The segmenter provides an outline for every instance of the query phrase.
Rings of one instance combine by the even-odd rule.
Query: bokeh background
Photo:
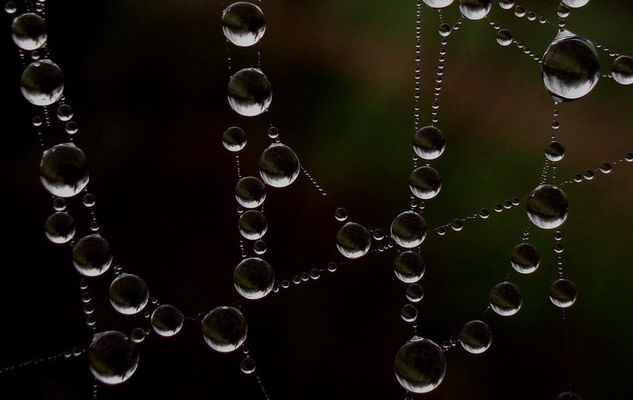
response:
[[[226,101],[226,49],[219,22],[224,3],[183,0],[87,1],[68,0],[49,3],[49,47],[66,76],[66,93],[80,127],[77,142],[87,154],[91,168],[90,191],[96,194],[101,231],[126,269],[143,277],[160,302],[174,304],[191,316],[237,300],[231,273],[239,260],[237,221],[233,191],[236,180],[233,156],[220,145],[221,134],[227,126],[241,125],[250,137],[242,156],[244,174],[255,174],[258,156],[268,142],[266,118],[243,119],[231,111]],[[279,280],[341,258],[335,250],[335,207],[346,206],[352,220],[371,228],[387,229],[393,216],[408,207],[407,177],[411,167],[412,102],[415,1],[265,1],[262,5],[269,24],[261,46],[263,68],[274,88],[270,117],[306,167],[329,192],[321,197],[303,175],[287,190],[269,189],[266,203],[268,258]],[[393,357],[412,332],[399,317],[405,288],[392,273],[393,254],[375,253],[318,279],[244,307],[250,330],[248,343],[271,399],[394,399],[404,395],[393,374]],[[499,47],[488,21],[467,22],[450,37],[439,125],[448,138],[447,152],[435,165],[445,184],[423,214],[432,227],[513,197],[526,195],[537,184],[550,131],[552,103],[541,82],[539,67],[514,47]],[[79,278],[70,261],[70,248],[47,243],[42,226],[52,209],[51,199],[38,181],[39,143],[29,124],[35,110],[19,95],[20,62],[10,38],[10,16],[2,16],[2,145],[0,149],[0,207],[3,213],[0,367],[90,343],[79,299]],[[570,199],[570,216],[564,228],[566,274],[579,288],[579,300],[568,313],[571,373],[575,390],[586,399],[628,399],[631,395],[633,307],[632,288],[633,167],[618,165],[610,175],[565,189]],[[552,399],[567,386],[561,312],[550,304],[546,292],[553,279],[552,232],[535,232],[533,236],[544,262],[533,276],[510,275],[525,296],[522,310],[512,318],[485,316],[493,331],[493,346],[485,355],[472,356],[457,348],[449,352],[446,379],[427,399]],[[422,250],[427,263],[420,317],[421,334],[439,342],[457,333],[464,322],[481,317],[490,288],[510,271],[509,252],[519,241],[527,220],[523,206],[466,225],[463,232],[429,237]],[[118,387],[100,389],[99,399],[261,399],[256,382],[240,373],[238,355],[217,355],[203,343],[198,323],[187,320],[183,332],[170,340],[150,336],[142,345],[140,366],[132,379]],[[633,89],[603,79],[587,98],[561,106],[559,138],[569,151],[558,171],[565,178],[633,151]],[[85,357],[0,375],[0,397],[7,399],[90,399],[92,382]],[[611,0],[573,11],[567,26],[577,33],[625,54],[633,52],[633,3]],[[553,26],[519,20],[493,2],[492,18],[541,55],[556,32]],[[423,122],[429,123],[431,90],[438,48],[437,12],[423,8]],[[92,280],[99,329],[129,330],[146,321],[116,315],[106,300],[111,274]],[[555,21],[556,1],[525,0],[523,6]],[[230,49],[236,67],[255,65],[255,50]],[[76,198],[68,206],[80,223],[78,236],[87,232],[86,214]],[[455,5],[445,15],[450,22],[457,20]],[[610,58],[602,57],[602,72],[609,71]]]

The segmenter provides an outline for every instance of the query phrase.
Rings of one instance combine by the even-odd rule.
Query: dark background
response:
[[[236,179],[233,156],[219,144],[223,129],[236,123],[246,129],[250,140],[242,155],[244,174],[256,174],[256,160],[267,143],[266,118],[242,119],[226,105],[226,49],[219,22],[221,2],[147,0],[103,1],[49,1],[49,47],[66,76],[66,93],[80,127],[76,142],[87,154],[91,168],[90,191],[96,194],[101,231],[126,269],[142,276],[161,303],[175,304],[189,317],[236,300],[231,274],[240,257],[233,190]],[[371,228],[387,229],[393,216],[408,207],[407,177],[410,170],[414,1],[264,1],[268,27],[261,45],[263,68],[274,88],[271,118],[305,165],[330,194],[321,198],[303,175],[286,190],[269,189],[265,208],[269,223],[267,260],[274,266],[278,282],[340,257],[334,246],[336,206],[347,207],[351,219]],[[245,306],[251,350],[272,399],[402,398],[403,392],[393,376],[393,357],[412,332],[399,318],[405,286],[392,275],[392,254],[374,254],[319,279]],[[516,196],[525,196],[537,183],[543,161],[543,148],[550,136],[551,102],[542,85],[539,68],[515,48],[498,47],[487,21],[467,22],[450,39],[439,126],[448,138],[447,152],[435,165],[445,181],[442,191],[423,214],[432,227]],[[50,197],[38,182],[39,142],[29,123],[35,111],[19,94],[20,62],[9,35],[11,16],[3,19],[2,138],[0,149],[0,208],[3,213],[0,367],[89,344],[90,336],[81,311],[79,277],[70,263],[70,248],[48,243],[42,225],[52,209]],[[578,286],[579,298],[569,314],[571,371],[575,390],[586,399],[629,399],[631,393],[633,308],[631,263],[633,168],[618,165],[609,176],[565,188],[572,208],[564,230],[566,276]],[[551,232],[535,232],[534,241],[544,258],[541,268],[531,276],[510,275],[523,291],[524,307],[514,318],[486,317],[493,330],[493,347],[482,356],[472,356],[457,348],[449,352],[445,382],[427,399],[551,399],[567,385],[560,312],[547,299],[547,289],[554,277]],[[422,281],[426,294],[420,308],[421,334],[439,342],[458,332],[464,322],[481,317],[490,288],[507,275],[509,251],[519,242],[526,220],[523,205],[441,238],[432,235],[423,246],[428,271]],[[103,399],[260,399],[257,383],[239,373],[239,356],[214,354],[203,342],[198,324],[188,320],[181,334],[169,340],[150,336],[141,346],[141,362],[135,375],[121,386],[99,390]],[[632,89],[603,79],[587,98],[561,106],[559,137],[569,152],[558,171],[565,178],[633,151]],[[91,381],[85,357],[0,375],[0,397],[10,399],[90,399]],[[571,30],[623,53],[631,52],[633,3],[595,1],[570,15]],[[494,2],[491,16],[540,55],[555,34],[555,27],[517,19]],[[423,122],[427,123],[437,46],[437,14],[423,7]],[[129,330],[144,320],[116,315],[106,300],[111,273],[91,281],[99,329]],[[523,5],[553,20],[557,1],[527,1]],[[87,233],[86,212],[75,198],[68,206],[80,223],[78,237]],[[238,66],[252,66],[256,60],[253,49],[231,49]],[[609,57],[602,57],[602,72],[610,70]],[[455,4],[446,17],[455,22]]]

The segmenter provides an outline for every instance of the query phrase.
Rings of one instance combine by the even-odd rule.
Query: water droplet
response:
[[[577,297],[577,293],[575,285],[570,281],[566,279],[559,279],[552,283],[549,289],[549,296],[551,303],[560,308],[567,308],[571,306],[575,303]]]
[[[540,264],[540,256],[536,248],[532,245],[528,243],[521,243],[513,248],[511,255],[511,265],[514,270],[522,274],[530,274],[537,270]]]
[[[240,363],[240,369],[245,375],[249,375],[253,373],[256,369],[256,364],[254,360],[250,357],[246,356],[248,357],[244,357]]]
[[[441,35],[439,36],[445,37],[449,36],[452,31],[452,29],[449,24],[443,23],[439,25],[438,32]]]
[[[589,0],[562,0],[562,4],[563,3],[569,7],[574,8],[579,8],[585,6],[587,3],[588,5]]]
[[[238,293],[243,297],[250,300],[255,300],[263,298],[272,291],[274,284],[274,273],[272,267],[264,260],[258,257],[250,257],[241,261],[235,269],[234,274],[234,285]]]
[[[567,101],[580,98],[588,94],[594,87],[598,81],[600,74],[598,55],[595,48],[591,42],[566,30],[558,33],[547,49],[543,57],[542,68],[542,76],[546,88],[557,101]]]
[[[441,178],[438,172],[434,168],[427,166],[421,166],[412,171],[409,178],[409,186],[412,193],[418,198],[424,200],[428,200],[434,198],[441,191]]]
[[[610,163],[606,162],[600,165],[600,171],[604,174],[609,174],[612,170],[612,166]]]
[[[500,316],[511,316],[517,313],[520,309],[522,305],[522,296],[518,287],[510,282],[503,282],[496,285],[491,291],[489,297],[491,309]]]
[[[406,322],[413,322],[417,319],[418,313],[417,309],[414,305],[410,304],[405,304],[401,309],[401,318]]]
[[[362,225],[352,222],[346,222],[338,231],[336,237],[336,244],[339,251],[342,255],[348,258],[353,259],[359,258],[365,255],[369,250],[371,243],[371,239],[369,231]]]
[[[268,80],[261,70],[256,68],[246,68],[237,72],[231,76],[228,86],[228,100],[231,107],[235,112],[241,115],[250,117],[260,115],[268,109],[272,100],[272,89]]]
[[[462,15],[468,19],[473,20],[478,20],[482,19],[486,17],[490,11],[491,7],[491,0],[459,0],[459,8]]]
[[[71,135],[76,133],[78,130],[78,124],[74,121],[68,121],[65,125],[65,129],[66,133],[71,134]]]
[[[246,240],[257,240],[262,238],[265,234],[267,230],[267,224],[266,217],[260,212],[256,210],[248,210],[241,215],[238,222],[238,225],[240,233]]]
[[[146,284],[141,278],[136,275],[124,273],[114,279],[109,288],[110,302],[115,310],[122,314],[129,315],[136,314],[144,309],[148,302],[149,298],[149,292]]]
[[[422,286],[416,283],[415,283],[408,286],[405,292],[406,299],[412,302],[418,302],[422,300],[424,296],[424,291]]]
[[[300,162],[294,151],[289,147],[280,143],[273,143],[265,149],[260,158],[259,163],[259,172],[262,179],[268,185],[279,188],[288,186],[294,182],[298,176],[300,171]]]
[[[342,222],[346,221],[348,217],[348,213],[346,209],[342,207],[338,207],[335,211],[334,215],[336,220],[340,222]]]
[[[221,306],[214,309],[205,316],[202,322],[202,331],[204,340],[213,350],[224,353],[232,352],[237,349],[245,342],[247,335],[247,323],[242,313],[237,309],[233,307]]]
[[[570,13],[570,9],[566,6],[562,4],[558,7],[557,11],[557,15],[561,18],[566,18],[568,17]]]
[[[267,245],[265,241],[263,240],[257,240],[253,245],[253,250],[256,254],[260,255],[264,254],[267,250]]]
[[[372,231],[372,236],[374,240],[379,241],[383,240],[385,237],[386,236],[384,231],[382,229],[378,228],[377,228]]]
[[[239,127],[234,126],[226,129],[223,134],[222,139],[222,143],[224,147],[228,150],[233,152],[237,152],[241,150],[246,146],[247,142],[247,136],[244,130]]]
[[[527,201],[527,215],[531,222],[536,226],[542,229],[554,229],[559,227],[564,223],[568,216],[568,200],[566,194],[555,185],[541,185],[532,191]]]
[[[578,395],[572,392],[562,392],[564,393],[560,393],[556,398],[556,400],[582,400],[582,398]]]
[[[64,143],[53,146],[44,152],[40,164],[40,179],[45,188],[52,194],[59,197],[71,197],[82,191],[88,183],[89,179],[88,168],[85,155],[82,150],[77,147],[72,143]]]
[[[151,324],[154,331],[159,335],[165,337],[170,337],[175,335],[182,329],[184,322],[184,317],[181,311],[171,305],[165,304],[156,308],[151,315]]]
[[[633,84],[633,57],[627,56],[619,56],[614,60],[611,71],[611,75],[615,81],[623,85],[628,85]]]
[[[119,384],[129,379],[134,373],[138,367],[139,357],[138,349],[129,337],[118,331],[105,331],[95,335],[89,347],[88,356],[89,364],[91,373],[99,382],[110,385]]]
[[[64,86],[64,80],[63,73],[57,65],[48,59],[34,61],[26,67],[21,77],[21,91],[26,100],[32,104],[38,106],[45,106],[50,105],[58,101],[63,92]]]
[[[14,2],[10,1],[9,1],[5,3],[4,10],[6,13],[10,15],[15,13],[17,10],[17,8]]]
[[[480,354],[486,351],[490,347],[492,339],[492,334],[491,330],[487,324],[480,320],[474,320],[465,324],[459,334],[459,342],[466,351],[472,354]]]
[[[445,375],[446,369],[446,361],[444,353],[438,345],[429,339],[414,337],[400,348],[396,355],[394,365],[394,369],[397,380],[404,389],[414,393],[426,393],[431,391],[440,385]]]
[[[46,221],[44,227],[46,236],[51,242],[59,244],[67,243],[74,237],[76,229],[75,226],[75,222],[71,215],[65,212],[56,212],[49,216]]]
[[[545,155],[548,160],[553,162],[557,162],[563,159],[565,155],[565,150],[564,146],[560,143],[556,141],[551,141],[545,149]]]
[[[237,184],[235,190],[235,196],[237,201],[242,207],[249,208],[255,208],[260,206],[264,201],[266,197],[266,192],[264,183],[257,177],[248,176],[240,179]]]
[[[266,23],[263,12],[257,5],[247,2],[237,2],[230,5],[223,10],[222,19],[222,27],[225,37],[236,46],[247,47],[254,45],[262,38],[266,30]]]
[[[490,214],[489,210],[485,209],[481,209],[479,213],[479,216],[481,219],[485,219],[489,218]]]
[[[427,231],[427,226],[425,220],[417,213],[413,211],[405,211],[395,217],[391,225],[391,235],[394,241],[400,246],[406,248],[413,248],[419,246],[424,241]]]
[[[514,13],[516,17],[521,18],[525,16],[526,12],[525,8],[519,5],[517,5],[514,10]]]
[[[425,4],[432,8],[444,8],[452,4],[454,0],[423,0]]]
[[[513,41],[513,37],[510,31],[509,31],[505,29],[502,29],[497,32],[496,39],[498,44],[502,46],[507,46],[511,45]]]
[[[61,104],[57,109],[56,114],[58,119],[63,122],[69,121],[73,116],[73,111],[71,107],[67,104]]]
[[[327,265],[327,270],[330,272],[335,272],[337,269],[337,264],[334,262],[329,262]]]
[[[499,0],[499,4],[502,9],[506,9],[507,10],[512,8],[513,6],[514,8],[514,0]]]
[[[73,264],[79,273],[85,276],[92,277],[100,275],[107,271],[111,265],[113,258],[109,243],[102,237],[98,234],[90,234],[80,239],[73,248]]]
[[[135,327],[132,331],[130,335],[131,340],[135,343],[140,343],[144,341],[146,336],[144,329],[139,327]]]
[[[267,133],[269,138],[272,139],[277,139],[279,136],[279,131],[276,127],[272,126],[268,129]]]
[[[34,13],[26,13],[14,18],[12,25],[12,38],[15,44],[22,50],[30,51],[38,49],[46,43],[47,39],[47,31],[46,24],[43,18]]]
[[[404,251],[395,258],[394,265],[394,271],[397,278],[404,283],[414,283],[419,281],[425,273],[425,264],[420,254],[413,251]]]
[[[441,156],[445,150],[446,142],[444,135],[440,130],[432,126],[425,126],[425,127],[418,129],[413,136],[413,149],[418,156],[425,160],[434,160]]]

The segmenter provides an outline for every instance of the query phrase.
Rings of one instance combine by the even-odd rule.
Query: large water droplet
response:
[[[71,197],[82,191],[88,183],[89,179],[89,173],[85,155],[82,150],[72,143],[63,143],[54,146],[44,151],[40,165],[40,179],[45,188],[53,195],[66,198]]]
[[[247,326],[246,321],[242,313],[237,309],[233,307],[221,306],[214,309],[206,315],[202,322],[202,331],[204,340],[213,350],[224,353],[232,352],[241,346],[247,338]]]
[[[238,222],[238,225],[240,233],[246,240],[257,240],[263,237],[267,230],[267,224],[266,217],[260,212],[256,210],[248,210],[241,215]]]
[[[522,274],[529,274],[537,270],[540,264],[540,256],[536,248],[532,245],[528,243],[521,243],[513,248],[511,255],[511,265],[516,271]]]
[[[486,17],[490,11],[491,7],[491,0],[460,0],[459,4],[459,8],[461,12],[467,19],[474,20],[478,20],[482,19]]]
[[[146,284],[141,278],[136,275],[124,273],[115,278],[109,288],[110,302],[115,310],[122,314],[129,315],[135,314],[143,310],[147,304],[149,299],[149,292]]]
[[[633,57],[627,56],[619,56],[614,60],[611,71],[611,75],[615,81],[623,85],[628,85],[633,84]]]
[[[425,127],[418,129],[413,136],[413,149],[418,156],[425,160],[432,160],[436,159],[442,155],[445,149],[446,144],[446,140],[443,133],[437,128],[433,126],[425,126]]]
[[[236,185],[235,192],[235,196],[238,203],[245,208],[255,208],[260,206],[264,201],[266,197],[266,188],[264,183],[257,177],[248,176],[240,179]]]
[[[557,162],[563,159],[565,155],[565,149],[563,145],[557,141],[551,141],[545,149],[545,155],[548,160],[553,162]]]
[[[433,168],[429,166],[423,166],[417,168],[411,172],[409,179],[409,186],[412,193],[418,198],[424,200],[428,200],[434,198],[441,191],[441,178],[438,172]]]
[[[222,15],[222,28],[225,36],[232,44],[242,47],[247,47],[256,44],[264,35],[266,28],[266,23],[263,12],[257,5],[247,2],[237,2],[225,8]]]
[[[75,222],[71,215],[65,212],[56,212],[48,217],[45,223],[45,232],[46,236],[51,242],[59,244],[67,243],[74,237],[76,229],[75,226]]]
[[[95,335],[89,348],[88,355],[89,364],[91,373],[99,382],[110,385],[119,384],[129,379],[137,369],[139,361],[139,354],[136,346],[129,337],[118,331],[106,331]]]
[[[563,3],[569,7],[574,8],[579,8],[585,6],[587,3],[588,5],[589,0],[562,0],[562,4]]]
[[[419,246],[424,241],[427,231],[427,226],[425,220],[417,213],[413,211],[404,211],[393,219],[390,230],[392,238],[400,246],[406,248],[413,248]]]
[[[165,304],[156,308],[151,315],[151,324],[154,331],[159,335],[165,337],[170,337],[175,335],[182,329],[184,322],[184,317],[181,311],[171,305]]]
[[[500,316],[511,316],[517,313],[520,309],[522,305],[522,296],[518,287],[510,282],[503,282],[496,285],[491,291],[489,297],[491,309]]]
[[[371,239],[369,231],[363,226],[357,223],[351,222],[346,222],[338,231],[336,237],[336,244],[339,251],[342,255],[348,258],[353,259],[359,258],[365,255],[369,251],[371,244]]]
[[[47,33],[46,24],[42,17],[34,13],[26,13],[14,18],[12,25],[12,38],[15,44],[22,50],[30,51],[38,49],[46,43],[47,39]]]
[[[468,352],[474,354],[479,354],[485,352],[490,347],[492,339],[492,334],[491,330],[487,324],[480,320],[474,320],[465,324],[459,334],[459,340],[463,348]]]
[[[423,0],[426,5],[433,8],[444,8],[452,4],[454,0]]]
[[[272,89],[268,80],[261,70],[256,68],[246,68],[237,72],[231,76],[228,86],[228,100],[232,109],[239,114],[245,116],[256,116],[261,114],[267,110],[272,100]]]
[[[395,258],[394,265],[394,271],[397,278],[404,283],[414,283],[419,281],[425,273],[425,264],[420,254],[413,251],[404,251]]]
[[[566,194],[557,186],[545,184],[547,185],[541,185],[532,191],[527,201],[527,215],[531,222],[536,226],[543,229],[555,229],[561,226],[567,218],[568,214],[568,200]]]
[[[26,67],[21,77],[21,91],[26,100],[35,105],[40,106],[45,106],[50,105],[58,101],[63,92],[64,86],[64,77],[60,68],[50,60],[44,59],[33,62]]]
[[[298,176],[300,171],[300,163],[298,158],[294,151],[289,147],[280,143],[274,143],[265,149],[260,158],[259,165],[260,176],[265,183],[271,186],[280,188],[288,186],[294,182]]]
[[[575,303],[577,297],[577,293],[575,285],[570,281],[566,279],[559,279],[552,283],[549,289],[549,296],[551,303],[560,308],[567,308],[571,306]]]
[[[226,129],[223,134],[222,139],[222,143],[224,147],[228,150],[233,152],[237,152],[241,150],[246,146],[247,142],[247,136],[245,132],[242,128],[233,126]]]
[[[238,293],[246,299],[254,300],[263,298],[272,291],[274,284],[274,272],[271,266],[264,260],[258,257],[251,257],[243,260],[239,263],[234,272],[234,285]]]
[[[113,258],[109,243],[102,237],[98,234],[93,234],[82,237],[76,244],[73,249],[73,264],[79,273],[85,276],[92,277],[100,275],[108,270],[112,262]]]
[[[598,55],[595,48],[591,42],[568,31],[560,31],[544,53],[542,65],[542,77],[546,88],[554,97],[558,101],[566,101],[580,98],[588,94],[594,87],[598,81],[600,74]]]
[[[398,381],[403,388],[414,393],[426,393],[435,389],[442,381],[445,375],[446,367],[446,361],[444,353],[440,347],[431,340],[418,337],[414,337],[400,348],[396,355],[394,365],[395,374]]]

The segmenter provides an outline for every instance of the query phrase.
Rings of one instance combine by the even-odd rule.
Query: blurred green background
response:
[[[49,47],[66,76],[66,93],[80,127],[77,143],[87,154],[91,167],[90,192],[95,193],[102,232],[127,270],[141,275],[160,302],[174,304],[191,316],[237,300],[231,277],[240,256],[233,189],[236,181],[233,157],[220,144],[221,133],[230,125],[243,126],[250,138],[241,160],[244,174],[256,174],[257,158],[268,142],[266,118],[245,119],[231,112],[226,101],[226,48],[219,21],[224,2],[146,0],[95,2],[69,1],[49,3]],[[275,90],[270,117],[308,170],[329,192],[322,198],[304,176],[286,190],[269,189],[266,203],[268,259],[280,280],[340,258],[334,246],[336,206],[346,206],[352,220],[371,228],[387,229],[393,216],[408,208],[407,178],[411,167],[413,65],[415,1],[263,1],[268,27],[260,46],[263,69]],[[399,318],[405,288],[392,273],[393,254],[376,253],[311,282],[244,306],[249,325],[248,343],[272,399],[393,399],[405,395],[393,376],[393,357],[412,332]],[[468,22],[450,36],[439,125],[448,139],[447,152],[434,165],[444,178],[442,191],[423,214],[432,227],[528,192],[538,183],[551,123],[552,102],[543,87],[538,66],[514,47],[499,47],[488,21]],[[0,148],[1,207],[4,211],[3,270],[0,303],[4,303],[0,367],[89,342],[79,299],[79,279],[70,262],[70,249],[47,243],[42,225],[53,207],[38,178],[39,146],[29,124],[34,111],[19,94],[20,62],[10,38],[10,17],[3,16],[3,144]],[[631,393],[633,308],[632,283],[633,168],[619,164],[610,175],[566,187],[571,212],[563,230],[566,274],[579,289],[579,300],[568,313],[571,373],[575,390],[586,399],[630,399]],[[513,318],[485,316],[493,331],[493,347],[482,356],[472,356],[457,348],[449,352],[446,379],[427,399],[552,399],[567,386],[561,312],[550,304],[546,291],[555,277],[551,232],[536,232],[532,235],[544,262],[531,276],[509,275],[524,293],[523,309]],[[427,267],[419,319],[422,334],[438,342],[458,333],[463,323],[481,317],[490,288],[510,272],[509,252],[519,241],[527,220],[523,206],[466,225],[462,232],[429,237],[422,248]],[[238,355],[216,355],[203,342],[198,325],[188,320],[182,333],[172,340],[150,337],[142,344],[140,368],[127,384],[99,391],[102,399],[261,399],[255,380],[241,376]],[[559,138],[568,150],[557,174],[563,179],[633,151],[633,89],[603,79],[587,98],[561,106]],[[0,391],[6,399],[84,399],[90,397],[91,381],[85,358],[0,375]],[[588,7],[571,12],[568,29],[624,54],[633,54],[633,3],[591,1]],[[424,6],[422,121],[428,123],[438,44],[438,13]],[[553,26],[519,20],[493,2],[491,17],[540,55],[557,32]],[[143,320],[115,315],[107,301],[109,275],[92,280],[99,329],[129,330]],[[556,1],[531,1],[521,4],[555,22]],[[255,65],[255,50],[230,48],[235,68]],[[77,199],[68,206],[81,223],[78,235],[87,233],[86,216]],[[601,53],[601,70],[607,74],[611,61]],[[450,23],[457,19],[455,4],[445,14]]]

